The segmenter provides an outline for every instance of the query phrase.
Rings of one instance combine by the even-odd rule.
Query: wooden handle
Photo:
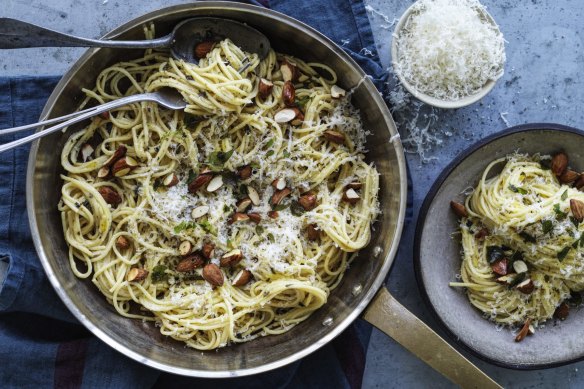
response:
[[[383,286],[363,314],[363,318],[399,343],[423,361],[457,385],[464,388],[502,388],[482,371],[449,344],[428,326],[402,305]]]

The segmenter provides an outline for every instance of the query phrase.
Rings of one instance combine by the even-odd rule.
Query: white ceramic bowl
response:
[[[405,87],[408,92],[421,101],[437,108],[452,109],[460,108],[474,103],[480,100],[490,92],[496,84],[496,80],[488,80],[486,84],[476,93],[457,100],[447,100],[439,99],[418,91],[415,87],[404,78],[399,71],[395,71],[398,67],[398,49],[397,38],[405,26],[407,21],[414,11],[417,1],[406,10],[397,23],[393,36],[391,50],[393,68],[401,84]],[[488,22],[495,26],[498,26],[490,14],[485,9],[483,12],[484,16]]]

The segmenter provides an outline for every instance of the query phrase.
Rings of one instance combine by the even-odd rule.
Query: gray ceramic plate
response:
[[[448,204],[452,200],[462,201],[465,196],[461,193],[467,188],[475,185],[488,163],[515,151],[550,154],[562,149],[569,155],[571,167],[579,171],[584,170],[584,131],[554,124],[528,124],[511,128],[481,141],[464,152],[451,163],[435,182],[424,202],[418,220],[415,243],[415,271],[419,286],[428,305],[455,341],[484,360],[504,367],[520,369],[533,369],[553,367],[584,359],[584,309],[573,309],[564,322],[548,321],[545,327],[537,330],[535,335],[517,344],[510,329],[497,330],[493,323],[483,318],[481,313],[469,303],[463,289],[449,287],[449,282],[455,280],[455,275],[459,273],[461,260],[459,239],[453,233],[457,228],[457,221]]]

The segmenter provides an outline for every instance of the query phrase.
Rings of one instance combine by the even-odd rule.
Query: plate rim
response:
[[[584,136],[584,131],[577,128],[566,125],[555,123],[536,122],[522,124],[506,128],[479,140],[455,156],[453,160],[446,166],[435,180],[425,197],[418,215],[415,228],[413,257],[414,263],[414,273],[419,292],[431,316],[438,325],[447,335],[452,342],[467,352],[483,361],[503,368],[526,371],[531,370],[540,370],[562,366],[584,360],[584,353],[578,357],[556,362],[530,364],[508,363],[486,356],[460,339],[443,320],[434,307],[429,297],[422,277],[420,251],[421,239],[428,211],[434,199],[446,180],[459,165],[477,150],[497,140],[513,134],[530,132],[540,130],[548,130],[559,131]]]

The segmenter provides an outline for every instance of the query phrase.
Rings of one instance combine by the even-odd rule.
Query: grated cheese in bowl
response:
[[[454,108],[470,104],[480,99],[494,86],[494,82],[503,75],[505,59],[506,60],[503,35],[492,18],[477,0],[418,0],[404,15],[396,28],[393,42],[392,53],[394,68],[401,82],[413,95],[430,104],[444,108]],[[457,102],[462,104],[447,104]]]

